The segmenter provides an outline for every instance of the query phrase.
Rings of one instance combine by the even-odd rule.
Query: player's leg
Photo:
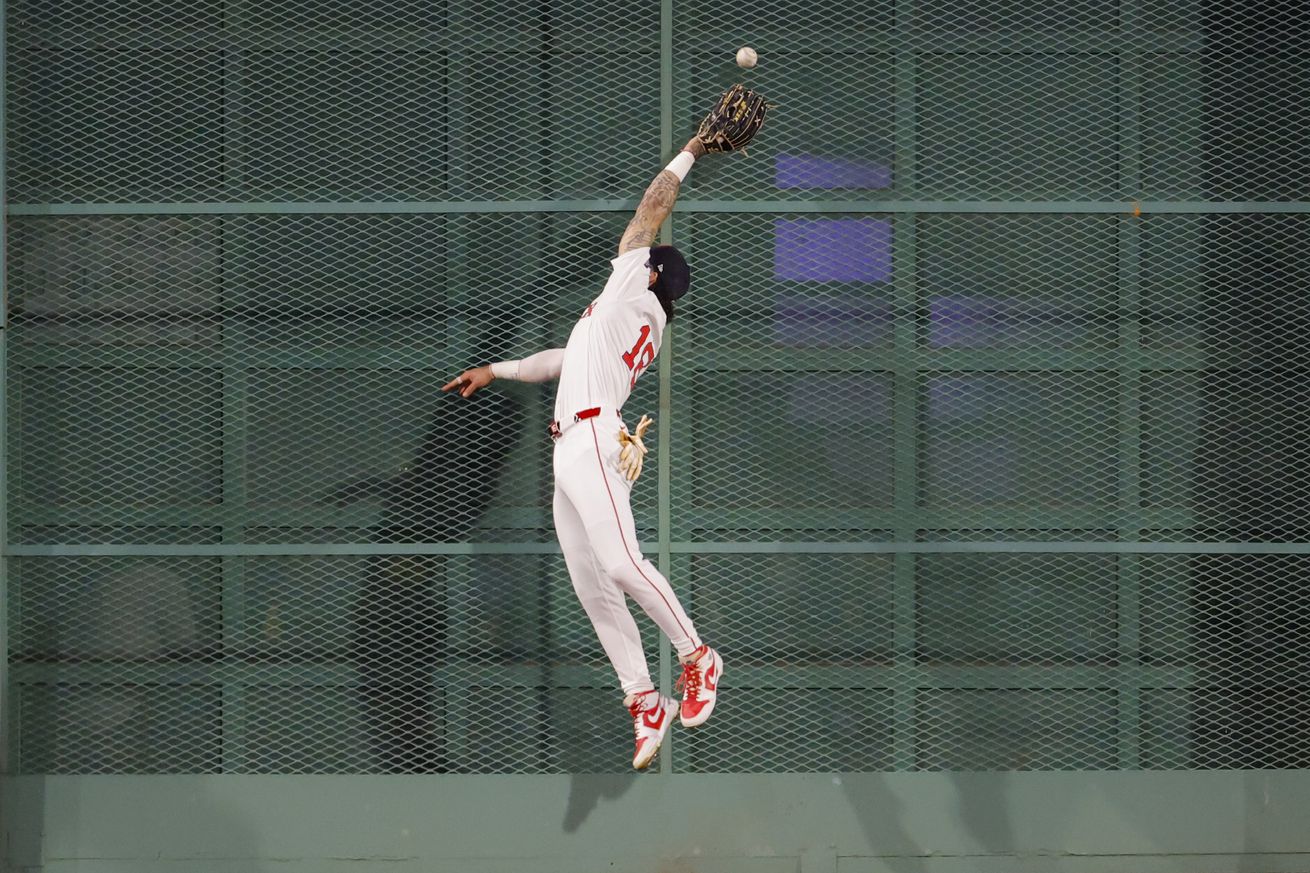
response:
[[[558,537],[576,594],[592,622],[598,637],[618,676],[625,695],[624,703],[634,721],[635,747],[633,765],[637,770],[646,768],[658,752],[677,706],[675,702],[659,694],[651,682],[639,631],[624,601],[624,595],[603,571],[590,547],[582,521],[564,493],[557,486],[554,499],[554,517]]]
[[[624,601],[623,592],[603,571],[593,552],[582,520],[562,490],[557,485],[554,497],[554,519],[557,535],[575,593],[592,623],[603,648],[615,670],[625,696],[654,689],[636,624]]]
[[[665,577],[640,551],[629,500],[630,486],[617,470],[618,441],[604,433],[590,420],[579,425],[587,429],[570,442],[566,469],[557,469],[557,482],[580,517],[593,552],[607,576],[639,604],[669,638],[679,655],[689,654],[700,645],[694,626]]]
[[[585,526],[591,548],[604,571],[626,593],[639,603],[669,638],[683,666],[682,723],[689,727],[701,725],[713,711],[723,667],[719,653],[701,642],[692,623],[667,580],[640,552],[629,499],[630,485],[617,470],[618,440],[608,439],[594,421],[588,422],[590,440],[574,441],[566,458],[568,470],[557,470],[557,477]]]

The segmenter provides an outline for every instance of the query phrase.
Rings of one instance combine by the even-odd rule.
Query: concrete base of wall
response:
[[[4,859],[15,873],[425,873],[518,873],[1023,873],[1287,873],[1310,870],[1310,772],[949,773],[587,776],[172,776],[16,777],[2,780]]]

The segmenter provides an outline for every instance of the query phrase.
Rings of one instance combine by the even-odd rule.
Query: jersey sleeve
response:
[[[648,291],[649,271],[645,266],[649,258],[650,247],[642,247],[628,252],[612,260],[613,271],[601,296],[600,300],[629,298]]]
[[[565,351],[562,347],[539,352],[519,361],[519,381],[538,383],[558,379],[560,375]]]

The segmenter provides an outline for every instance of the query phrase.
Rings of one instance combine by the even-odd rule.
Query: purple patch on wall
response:
[[[852,188],[871,189],[891,188],[892,183],[892,171],[889,166],[863,163],[850,160],[803,154],[799,155],[777,154],[775,161],[776,188],[785,189],[805,188],[812,189]]]
[[[1072,346],[1095,341],[1094,325],[1088,313],[1078,310],[1075,306],[1049,301],[976,296],[966,297],[930,297],[929,307],[930,321],[929,345],[940,348],[976,348],[1009,346],[1032,343],[1038,335],[1042,344],[1049,347]]]
[[[889,221],[871,218],[849,219],[780,219],[774,220],[775,246],[774,266],[776,279],[787,281],[885,282],[890,280],[892,272],[892,229]]]
[[[892,339],[893,322],[891,302],[886,299],[846,295],[830,297],[809,297],[793,294],[775,297],[775,335],[778,342],[784,345],[807,347],[872,347],[889,345]]]

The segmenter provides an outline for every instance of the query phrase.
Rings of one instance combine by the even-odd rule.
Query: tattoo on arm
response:
[[[638,248],[646,247],[653,244],[661,226],[672,210],[680,187],[680,182],[676,175],[667,171],[661,171],[647,189],[633,218],[624,233],[619,246],[620,255]]]

